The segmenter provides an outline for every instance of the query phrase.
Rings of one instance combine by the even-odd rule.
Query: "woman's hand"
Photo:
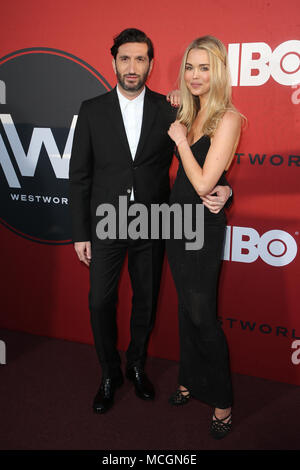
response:
[[[180,90],[172,90],[167,94],[166,99],[170,102],[171,106],[178,108],[180,106],[181,102],[181,97]]]
[[[178,121],[176,119],[171,125],[169,129],[168,134],[175,143],[178,146],[181,142],[186,141],[188,140],[186,138],[187,134],[187,130],[186,126],[185,126]]]

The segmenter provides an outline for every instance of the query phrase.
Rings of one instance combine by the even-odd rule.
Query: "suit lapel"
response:
[[[132,159],[130,149],[128,142],[124,125],[121,111],[117,94],[116,87],[110,92],[110,97],[108,109],[108,117],[111,121],[119,137],[126,154],[126,156],[129,160],[132,164]]]
[[[127,138],[117,94],[116,87],[110,92],[108,111],[108,116],[112,123],[119,137],[126,154],[126,156],[132,165],[133,162],[130,149]],[[153,100],[150,90],[146,87],[144,102],[142,124],[140,137],[134,161],[140,158],[147,137],[155,120],[155,117],[158,109]]]
[[[135,162],[140,158],[144,145],[149,134],[152,126],[154,122],[157,111],[157,107],[153,101],[150,90],[146,86],[145,99],[144,97],[143,117],[140,137],[135,157]]]

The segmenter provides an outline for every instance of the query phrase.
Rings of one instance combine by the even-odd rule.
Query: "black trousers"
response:
[[[233,398],[228,347],[225,335],[217,318],[217,301],[218,281],[222,260],[222,254],[226,222],[225,215],[221,213],[207,216],[204,225],[204,244],[201,250],[189,251],[185,248],[185,239],[166,241],[168,259],[178,295],[179,334],[180,340],[180,358],[178,383],[186,387],[190,392],[192,396],[215,407],[225,409],[232,406]]]
[[[164,240],[120,240],[92,241],[92,258],[90,266],[90,281],[89,304],[91,316],[91,324],[94,337],[96,351],[102,370],[102,377],[117,377],[122,373],[120,367],[121,363],[120,356],[116,347],[117,339],[116,307],[118,299],[118,284],[122,267],[127,253],[128,253],[128,267],[133,293],[131,319],[130,324],[131,340],[126,355],[128,369],[136,365],[143,367],[145,362],[149,337],[154,324],[164,255]]]

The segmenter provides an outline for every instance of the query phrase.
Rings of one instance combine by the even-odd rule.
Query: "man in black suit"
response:
[[[70,166],[70,201],[75,249],[80,260],[90,267],[90,281],[89,304],[91,315],[91,322],[97,353],[102,370],[102,381],[93,403],[94,411],[101,414],[113,406],[115,389],[123,384],[120,356],[116,348],[117,335],[116,310],[118,281],[125,257],[128,252],[128,267],[133,292],[131,322],[131,339],[126,355],[126,377],[133,382],[137,396],[145,400],[154,399],[155,391],[144,370],[148,341],[154,323],[164,252],[164,240],[119,238],[113,239],[98,239],[96,232],[97,219],[96,210],[99,205],[110,202],[118,212],[119,196],[126,196],[129,206],[136,202],[142,203],[148,207],[153,203],[160,204],[168,201],[170,188],[169,181],[169,169],[173,156],[173,143],[167,133],[170,125],[176,118],[175,112],[164,96],[150,90],[145,85],[153,65],[153,46],[151,40],[140,30],[128,29],[116,36],[111,52],[113,56],[113,67],[117,77],[117,86],[110,92],[82,103],[75,131]],[[210,209],[222,208],[230,192],[224,188],[217,187],[218,196]]]

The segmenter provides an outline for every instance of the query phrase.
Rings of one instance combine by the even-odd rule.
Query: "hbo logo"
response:
[[[273,51],[269,45],[263,42],[238,44],[240,43],[229,44],[228,49],[228,54],[232,80],[232,85],[237,86],[239,81],[239,86],[260,86],[267,82],[271,75],[276,82],[282,85],[291,86],[300,83],[300,40],[289,40],[278,45]],[[254,75],[252,71],[256,72]]]
[[[235,227],[227,226],[226,233],[223,259],[239,262],[248,263],[254,262],[259,257],[268,264],[274,266],[283,266],[292,262],[296,256],[297,252],[297,245],[295,239],[287,232],[280,230],[271,230],[265,233],[261,237],[255,229],[246,227]]]

